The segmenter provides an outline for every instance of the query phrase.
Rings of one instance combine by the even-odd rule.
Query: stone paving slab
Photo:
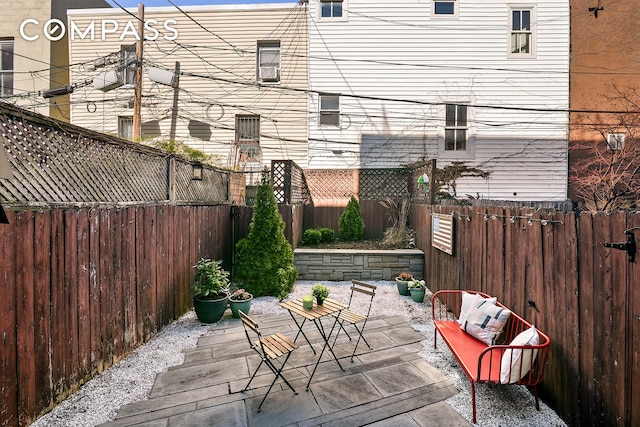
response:
[[[298,337],[300,348],[294,351],[283,373],[297,391],[295,395],[280,379],[276,382],[259,413],[256,409],[274,378],[270,370],[263,366],[252,381],[250,390],[243,391],[260,360],[256,353],[250,349],[240,321],[228,317],[223,320],[214,331],[198,340],[197,348],[185,352],[185,362],[158,375],[148,400],[125,405],[120,409],[116,420],[103,424],[104,427],[129,426],[164,426],[169,427],[214,426],[270,427],[339,426],[352,427],[364,425],[383,427],[444,425],[457,427],[469,424],[443,400],[457,393],[451,382],[419,355],[425,337],[411,328],[407,320],[399,317],[375,317],[367,323],[365,335],[372,348],[361,342],[352,363],[351,357],[355,344],[342,331],[334,348],[344,371],[326,353],[319,364],[308,391],[306,385],[319,355],[321,338],[313,324],[305,325],[305,332],[318,352],[314,354],[302,336]],[[270,316],[255,315],[254,319],[271,332],[281,331],[293,339],[297,330],[290,315]]]

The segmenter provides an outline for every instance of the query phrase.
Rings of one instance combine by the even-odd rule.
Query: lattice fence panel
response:
[[[382,200],[388,198],[398,199],[409,196],[408,180],[410,177],[410,170],[406,169],[361,169],[359,172],[359,195],[361,200],[367,199],[372,200]]]
[[[0,143],[4,145],[15,179],[0,179],[0,201],[18,204],[45,204],[122,203],[163,202],[169,199],[169,153],[163,151],[100,134],[4,104],[0,108]],[[228,200],[229,174],[209,167],[205,167],[202,181],[192,181],[192,164],[186,159],[176,159],[175,190],[177,200],[192,202],[223,203]]]
[[[314,202],[321,200],[349,199],[352,195],[357,194],[357,183],[356,185],[357,170],[305,170],[306,181],[310,191],[311,197]]]

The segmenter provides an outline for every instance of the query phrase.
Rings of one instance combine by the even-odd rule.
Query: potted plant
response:
[[[398,291],[400,295],[406,296],[410,295],[408,288],[409,282],[413,280],[413,274],[405,272],[401,272],[396,278],[396,282]]]
[[[418,280],[414,279],[408,283],[408,288],[410,292],[413,301],[418,302],[423,302],[425,294],[426,289],[426,285],[424,280]]]
[[[204,323],[215,323],[221,319],[228,304],[228,294],[229,272],[223,269],[221,260],[214,261],[210,259],[202,258],[193,267],[196,271],[193,288],[194,294],[194,309],[199,320]]]
[[[320,283],[319,283],[312,286],[312,294],[316,299],[317,305],[323,305],[323,302],[327,297],[329,293],[329,289],[325,286]]]
[[[248,315],[250,309],[252,298],[253,300],[253,295],[241,288],[242,289],[238,289],[229,295],[229,304],[234,318],[239,318],[240,316],[238,312],[241,311]]]

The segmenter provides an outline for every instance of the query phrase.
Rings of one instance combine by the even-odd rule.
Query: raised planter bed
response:
[[[409,272],[418,278],[422,278],[424,274],[424,252],[416,249],[369,250],[359,249],[323,249],[299,248],[294,250],[295,266],[298,268],[298,280],[336,281],[363,280],[387,280],[391,281],[401,272]]]

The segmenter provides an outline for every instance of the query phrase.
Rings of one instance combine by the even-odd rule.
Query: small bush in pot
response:
[[[325,286],[320,283],[313,285],[311,291],[312,291],[312,295],[316,298],[316,301],[318,305],[323,305],[323,301],[328,297],[329,293],[329,289]]]
[[[413,301],[418,302],[423,302],[426,290],[426,285],[424,280],[414,279],[408,283],[408,288],[412,297]]]
[[[410,292],[408,286],[409,282],[413,280],[413,274],[406,272],[401,272],[396,278],[397,289],[400,295],[409,296]]]
[[[193,287],[194,295],[194,309],[199,320],[204,323],[214,323],[220,320],[226,309],[228,301],[229,272],[222,267],[222,260],[215,261],[210,259],[202,258],[192,267],[196,270]]]
[[[239,311],[245,312],[243,313],[248,314],[251,306],[251,302],[253,298],[252,294],[241,288],[236,290],[229,295],[229,304],[234,318],[240,318]]]

